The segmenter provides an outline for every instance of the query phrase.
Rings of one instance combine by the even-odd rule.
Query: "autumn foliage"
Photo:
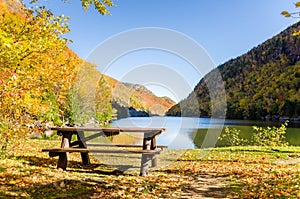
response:
[[[1,147],[4,148],[9,137],[19,136],[23,136],[26,131],[25,124],[30,124],[33,120],[50,121],[59,122],[59,118],[63,113],[63,107],[66,102],[67,93],[76,75],[76,69],[81,61],[75,54],[66,47],[67,40],[60,36],[69,31],[66,22],[67,19],[53,16],[50,12],[42,8],[32,11],[20,8],[18,12],[13,12],[5,5],[0,2],[0,65],[1,69],[0,74],[0,115]]]

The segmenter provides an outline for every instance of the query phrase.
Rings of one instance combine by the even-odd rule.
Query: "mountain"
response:
[[[207,74],[196,86],[193,92],[187,98],[167,111],[166,115],[182,115],[181,109],[193,116],[204,116],[211,117],[211,111],[210,94],[207,87],[205,79],[213,79],[214,71],[218,69],[223,79],[226,93],[227,109],[226,117],[233,119],[261,119],[279,117],[296,118],[300,116],[300,94],[299,90],[300,86],[300,37],[292,35],[294,31],[299,30],[299,23],[296,23],[272,38],[252,49],[248,52],[219,66],[214,70]],[[197,105],[191,103],[192,96],[196,96],[198,101]]]
[[[141,85],[137,84],[124,83],[124,85],[132,91],[133,91],[133,96],[143,102],[141,107],[138,106],[139,103],[134,103],[134,101],[132,101],[132,103],[133,107],[138,108],[144,109],[148,111],[150,115],[164,115],[166,111],[170,109],[175,103],[173,100],[167,97],[158,97],[152,92],[145,87]]]
[[[111,77],[105,76],[106,81],[110,84],[112,95],[112,101],[113,107],[119,112],[118,117],[120,118],[130,116],[128,112],[130,107],[131,112],[138,111],[142,111],[142,117],[146,113],[149,115],[161,115],[159,116],[165,115],[166,111],[170,109],[175,103],[173,100],[167,97],[158,97],[144,86],[137,84],[119,82]],[[136,112],[135,116],[141,115]]]

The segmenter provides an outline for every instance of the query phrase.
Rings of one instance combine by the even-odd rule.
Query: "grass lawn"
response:
[[[27,140],[7,152],[6,156],[2,155],[0,159],[0,198],[127,198],[198,198],[209,196],[213,197],[246,198],[300,198],[300,147],[236,147],[205,149],[197,149],[182,151],[167,150],[162,152],[161,159],[172,156],[179,157],[173,164],[156,170],[151,170],[148,177],[140,177],[135,170],[122,172],[102,164],[101,159],[92,157],[92,165],[82,166],[79,154],[70,154],[69,162],[67,171],[57,171],[56,166],[57,158],[49,158],[47,153],[42,153],[41,149],[47,147],[56,147],[60,145],[59,137],[52,140]]]

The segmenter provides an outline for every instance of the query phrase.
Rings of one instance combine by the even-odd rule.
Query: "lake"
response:
[[[280,126],[279,122],[248,121],[246,120],[228,120],[205,118],[192,118],[170,117],[132,117],[114,121],[111,123],[111,127],[155,127],[159,128],[162,127],[168,130],[158,137],[157,142],[158,145],[167,145],[171,149],[203,148],[204,147],[215,147],[222,146],[225,144],[217,140],[218,138],[223,131],[225,126],[233,127],[241,131],[241,137],[246,138],[250,138],[252,135],[252,126]],[[290,145],[300,146],[300,123],[292,123],[290,122],[287,129],[286,138]],[[140,138],[133,139],[131,136],[130,140],[134,143],[141,142]],[[121,140],[126,138],[122,137]]]

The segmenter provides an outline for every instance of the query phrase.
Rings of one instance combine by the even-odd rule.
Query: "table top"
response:
[[[165,128],[120,128],[116,127],[108,128],[100,128],[82,127],[50,127],[51,130],[54,130],[62,132],[64,131],[69,132],[86,131],[98,131],[115,133],[120,132],[137,133],[158,132],[162,132],[166,130]]]

